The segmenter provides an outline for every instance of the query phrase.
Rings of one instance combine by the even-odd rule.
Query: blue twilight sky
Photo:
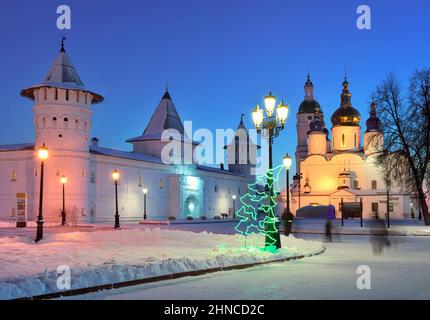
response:
[[[245,112],[247,124],[251,126],[249,110],[270,90],[290,105],[290,115],[286,128],[276,142],[274,148],[275,162],[280,163],[284,152],[294,153],[296,143],[295,114],[304,94],[303,89],[307,71],[311,72],[317,98],[328,120],[338,106],[345,65],[347,65],[353,104],[367,119],[370,93],[389,71],[395,72],[405,83],[413,69],[429,65],[430,43],[428,39],[430,3],[426,0],[380,0],[376,1],[334,0],[126,0],[67,0],[59,1],[1,0],[0,13],[0,104],[3,116],[0,128],[0,144],[6,144],[33,141],[32,103],[19,96],[19,89],[41,82],[58,51],[61,34],[67,36],[66,48],[80,75],[87,87],[100,93],[106,98],[105,102],[94,107],[92,136],[97,136],[103,146],[130,150],[126,139],[141,134],[162,95],[167,80],[172,98],[183,120],[193,120],[193,128],[236,128],[241,114]],[[70,5],[72,12],[72,30],[61,31],[56,29],[56,7],[61,4]],[[356,27],[356,9],[361,4],[368,4],[372,10],[372,30],[359,31]]]

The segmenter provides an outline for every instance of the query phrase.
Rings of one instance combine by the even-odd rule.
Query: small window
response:
[[[17,170],[15,169],[13,169],[11,173],[11,181],[17,181]]]
[[[378,212],[379,208],[378,207],[378,203],[376,202],[372,202],[371,204],[371,208],[372,212]]]
[[[66,130],[69,126],[69,120],[66,116],[66,118],[64,118],[64,128],[66,128]]]
[[[229,186],[228,190],[228,194],[231,194],[231,190]]]
[[[88,130],[88,124],[85,120],[84,125],[84,131],[87,132]]]
[[[354,146],[356,149],[357,145],[357,136],[358,135],[354,134]]]
[[[77,119],[75,119],[75,129],[78,130],[79,130],[79,120]]]
[[[216,184],[214,187],[214,192],[218,192],[218,187]]]
[[[164,184],[163,179],[160,179],[160,185],[159,183],[160,189],[162,189],[164,188]]]
[[[66,89],[66,101],[69,101],[69,91],[70,90]]]
[[[88,95],[86,92],[85,94],[85,104],[87,104],[88,99]]]
[[[359,184],[358,180],[354,180],[354,189],[359,189]]]
[[[57,119],[58,118],[54,117],[52,119],[52,127],[55,128],[57,127]]]
[[[91,172],[90,183],[96,183],[96,179],[95,172]]]
[[[377,188],[377,181],[376,180],[372,180],[371,183],[372,190],[376,190]]]
[[[44,94],[43,92],[44,96],[44,100],[47,100],[47,88],[45,87],[46,88],[42,88],[44,89]]]
[[[58,90],[59,89],[55,88],[55,100],[58,100]]]
[[[138,181],[138,187],[143,187],[143,177],[141,176],[139,176]]]
[[[80,91],[77,91],[76,94],[76,102],[79,103],[80,97]]]
[[[345,136],[346,135],[342,134],[341,141],[341,147],[345,147]]]

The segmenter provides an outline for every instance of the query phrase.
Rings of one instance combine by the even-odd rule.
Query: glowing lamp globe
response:
[[[148,189],[147,188],[143,188],[143,193],[146,194],[148,193]]]
[[[66,176],[65,178],[64,174],[60,179],[61,184],[63,184],[63,185],[67,183],[68,181]]]
[[[49,154],[48,150],[45,146],[44,144],[43,146],[39,148],[38,153],[38,155],[39,159],[43,161],[47,159]]]
[[[283,163],[286,170],[289,170],[291,166],[292,162],[292,158],[287,154],[286,154],[283,159]]]
[[[252,119],[257,130],[258,129],[260,128],[263,121],[263,110],[259,108],[259,106],[258,104],[252,112]]]
[[[288,111],[289,109],[287,105],[282,101],[281,102],[277,108],[277,116],[279,123],[283,126],[285,123],[287,119],[288,115]]]
[[[269,95],[266,96],[264,100],[265,104],[265,108],[268,116],[271,117],[274,111],[276,103],[276,97],[271,94],[273,93],[269,92]]]
[[[117,172],[116,168],[112,173],[112,176],[113,180],[117,181],[118,179],[119,181],[120,174],[118,170]]]

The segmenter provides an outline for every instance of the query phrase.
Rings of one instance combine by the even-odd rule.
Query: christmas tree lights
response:
[[[248,192],[244,195],[240,197],[241,207],[236,213],[236,215],[240,220],[234,229],[246,239],[250,236],[258,234],[264,234],[266,241],[266,250],[276,250],[275,244],[276,242],[276,238],[279,233],[277,226],[278,219],[275,214],[276,202],[275,200],[276,196],[279,192],[278,182],[279,180],[279,176],[283,169],[283,165],[281,165],[267,171],[265,175],[256,176],[256,182],[248,185]],[[273,184],[274,195],[270,195],[269,191]],[[264,219],[260,218],[259,212],[260,213],[264,214]]]

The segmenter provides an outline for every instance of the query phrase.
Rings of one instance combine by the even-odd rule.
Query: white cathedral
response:
[[[335,206],[337,219],[341,216],[339,204],[343,202],[363,202],[363,218],[368,219],[374,217],[377,212],[382,219],[387,211],[387,187],[381,169],[376,166],[375,155],[383,146],[383,130],[381,122],[377,116],[374,103],[370,107],[370,115],[366,122],[363,146],[361,138],[360,113],[352,106],[348,80],[345,78],[340,99],[340,106],[333,114],[331,118],[331,141],[320,104],[316,100],[314,96],[314,86],[309,76],[305,84],[305,97],[299,108],[297,115],[297,133],[296,162],[297,173],[291,186],[291,211],[295,212],[300,208],[307,206],[331,205]],[[389,204],[390,208],[390,217],[400,219],[410,217],[411,207],[410,195],[399,186],[389,186],[390,190]]]
[[[50,153],[44,164],[43,214],[45,221],[60,222],[62,207],[62,186],[60,181],[63,176],[67,178],[65,189],[65,203],[68,224],[114,221],[115,206],[114,185],[111,173],[116,169],[120,174],[118,189],[119,214],[122,222],[143,220],[144,211],[144,195],[143,190],[147,191],[147,219],[165,219],[172,217],[183,219],[187,217],[200,218],[204,216],[208,218],[232,213],[235,199],[247,189],[247,185],[256,179],[251,175],[252,161],[248,158],[239,162],[231,159],[238,150],[250,145],[248,132],[241,120],[234,140],[226,147],[228,154],[228,169],[222,165],[218,168],[201,165],[193,161],[189,164],[166,164],[161,158],[161,152],[167,142],[161,139],[163,131],[172,129],[180,134],[178,138],[184,146],[190,140],[193,148],[197,145],[189,139],[167,89],[142,135],[126,140],[133,145],[132,151],[114,150],[100,146],[97,138],[90,138],[93,108],[104,100],[102,96],[86,88],[70,60],[62,42],[60,51],[43,82],[21,91],[21,95],[33,101],[35,140],[29,143],[0,146],[0,220],[12,220],[21,219],[36,220],[39,206],[40,163],[37,152],[44,144]]]

